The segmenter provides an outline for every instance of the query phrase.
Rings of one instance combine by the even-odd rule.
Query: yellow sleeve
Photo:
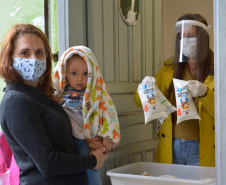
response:
[[[214,100],[214,77],[211,81],[211,83],[206,83],[205,85],[209,86],[208,87],[208,91],[206,96],[201,98],[199,98],[199,100],[205,108],[213,118],[215,117],[214,106],[214,102],[213,104]]]

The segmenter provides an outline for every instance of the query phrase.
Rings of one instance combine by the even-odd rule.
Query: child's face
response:
[[[67,61],[66,77],[68,84],[73,88],[77,90],[81,90],[85,88],[86,88],[88,75],[88,68],[86,63],[82,57],[76,55],[72,57]]]

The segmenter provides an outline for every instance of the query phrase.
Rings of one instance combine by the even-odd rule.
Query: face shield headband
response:
[[[177,22],[176,22],[175,26],[176,32],[177,33],[181,32],[181,29],[183,29],[184,25],[191,26],[196,26],[201,27],[206,30],[210,28],[211,26],[212,25],[207,26],[203,23],[195,20],[182,20]]]
[[[188,61],[184,58],[186,57],[192,59],[196,57],[197,51],[197,38],[187,38],[183,36],[184,34],[184,33],[188,32],[195,26],[203,28],[205,30],[206,30],[212,26],[207,26],[204,24],[198,21],[194,20],[181,20],[176,23],[175,28],[177,34],[180,33],[181,33],[182,36],[180,42],[180,49],[179,58],[179,62],[184,62]],[[191,32],[193,32],[192,30]]]

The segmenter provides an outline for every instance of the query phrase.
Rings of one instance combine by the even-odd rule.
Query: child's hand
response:
[[[102,138],[100,137],[96,137],[92,138],[87,141],[89,146],[89,148],[93,149],[94,150],[95,150],[104,146],[103,143]]]
[[[103,145],[105,146],[106,150],[106,151],[110,151],[112,146],[112,143],[108,140],[107,139],[103,139]]]
[[[90,150],[89,155],[90,155],[96,150],[91,149]]]
[[[106,139],[103,139],[103,144],[106,148],[106,151],[110,151],[112,147],[115,149],[116,145],[117,144],[113,143]]]

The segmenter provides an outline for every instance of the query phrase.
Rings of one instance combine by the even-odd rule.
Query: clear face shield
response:
[[[208,27],[204,24],[198,21],[192,20],[181,20],[183,21],[178,21],[175,26],[176,34],[177,34],[176,45],[176,57],[178,57],[178,61],[181,62],[188,62],[193,60],[200,61],[204,60],[206,57],[208,53],[209,49],[209,39],[208,34],[205,30],[209,28],[209,25]]]

